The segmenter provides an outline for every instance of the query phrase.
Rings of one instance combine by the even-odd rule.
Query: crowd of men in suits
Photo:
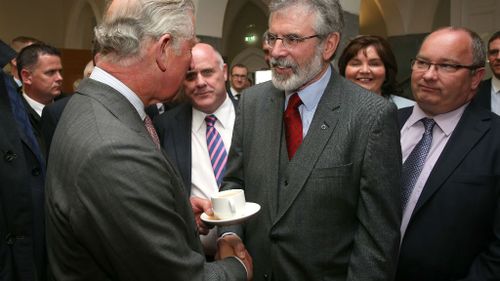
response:
[[[485,46],[480,37],[468,28],[444,27],[428,34],[411,64],[411,86],[416,105],[398,110],[391,102],[342,78],[332,67],[331,60],[336,53],[344,25],[341,6],[337,0],[269,1],[269,26],[264,38],[273,80],[245,89],[248,69],[239,63],[228,69],[220,53],[210,45],[195,40],[194,5],[190,0],[113,0],[95,31],[97,48],[94,71],[80,83],[75,95],[55,102],[62,83],[60,54],[55,48],[23,36],[26,46],[14,51],[0,40],[0,66],[10,63],[18,75],[0,74],[0,268],[0,280],[12,281],[77,280],[376,280],[420,281],[425,280],[500,280],[500,116],[500,32],[495,33]],[[213,228],[200,221],[201,213],[212,214],[210,197],[219,190],[244,189],[247,201],[261,204],[261,213],[243,224]],[[494,77],[483,81],[487,58]],[[181,89],[183,99],[168,108]]]

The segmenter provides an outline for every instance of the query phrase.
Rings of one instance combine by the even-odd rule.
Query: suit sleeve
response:
[[[359,226],[354,238],[354,245],[348,269],[348,280],[393,280],[396,271],[398,251],[400,240],[400,227],[401,215],[400,192],[401,152],[396,110],[393,104],[384,103],[373,118],[369,132],[366,149],[361,167],[360,192],[358,203],[357,216],[359,220]]]
[[[116,144],[102,145],[97,151],[93,151],[84,162],[78,176],[76,200],[74,210],[74,229],[93,256],[103,258],[98,264],[109,264],[109,270],[127,276],[118,276],[120,280],[246,280],[246,271],[238,260],[231,258],[216,263],[206,263],[204,256],[194,249],[201,247],[198,241],[190,206],[177,174],[157,150],[139,145]],[[94,232],[89,232],[87,228],[92,228]]]

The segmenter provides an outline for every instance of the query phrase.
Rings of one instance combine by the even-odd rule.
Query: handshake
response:
[[[247,273],[247,279],[252,281],[253,275],[253,262],[251,257],[241,239],[235,233],[230,233],[223,235],[217,241],[217,252],[214,260],[221,260],[227,258],[234,257],[240,260],[244,267]],[[190,201],[195,218],[197,229],[199,234],[206,235],[213,226],[212,224],[206,224],[201,217],[203,213],[210,218],[217,218],[212,208],[212,201],[198,197],[191,197]],[[241,191],[241,195],[233,195],[230,197],[240,197],[235,199],[237,207],[230,203],[227,197],[220,197],[215,200],[221,199],[224,201],[228,201],[227,210],[222,209],[215,212],[220,216],[220,212],[225,213],[238,212],[242,210],[241,202],[245,203],[244,197],[243,192]],[[243,196],[242,201],[241,198],[242,194]]]

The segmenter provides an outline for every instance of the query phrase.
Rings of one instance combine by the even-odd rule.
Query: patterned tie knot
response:
[[[297,109],[302,103],[302,102],[298,94],[296,93],[294,93],[290,98],[289,102],[288,103],[288,107],[292,109]]]
[[[423,123],[425,130],[424,134],[427,135],[431,134],[435,123],[434,119],[426,118],[422,118],[421,121]]]
[[[217,120],[217,118],[212,114],[213,115],[208,115],[205,117],[205,121],[208,127],[214,127],[215,123]]]

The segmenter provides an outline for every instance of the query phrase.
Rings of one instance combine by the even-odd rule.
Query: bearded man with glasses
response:
[[[447,27],[433,32],[424,40],[416,57],[412,62],[411,84],[416,106],[400,109],[401,141],[403,160],[402,185],[403,218],[401,226],[402,240],[396,281],[487,280],[500,280],[500,117],[483,108],[474,99],[480,82],[484,75],[486,54],[484,44],[477,34],[465,28]]]
[[[262,208],[260,213],[244,225],[223,230],[233,232],[221,238],[244,248],[239,242],[243,240],[254,261],[254,280],[392,280],[395,273],[399,241],[399,228],[401,216],[399,196],[399,180],[401,164],[396,108],[390,102],[346,80],[333,70],[330,63],[339,43],[343,26],[342,9],[337,0],[309,0],[293,1],[275,0],[270,2],[269,29],[265,36],[266,46],[269,50],[273,81],[253,86],[241,97],[233,137],[223,189],[244,188],[247,201],[259,203]]]

